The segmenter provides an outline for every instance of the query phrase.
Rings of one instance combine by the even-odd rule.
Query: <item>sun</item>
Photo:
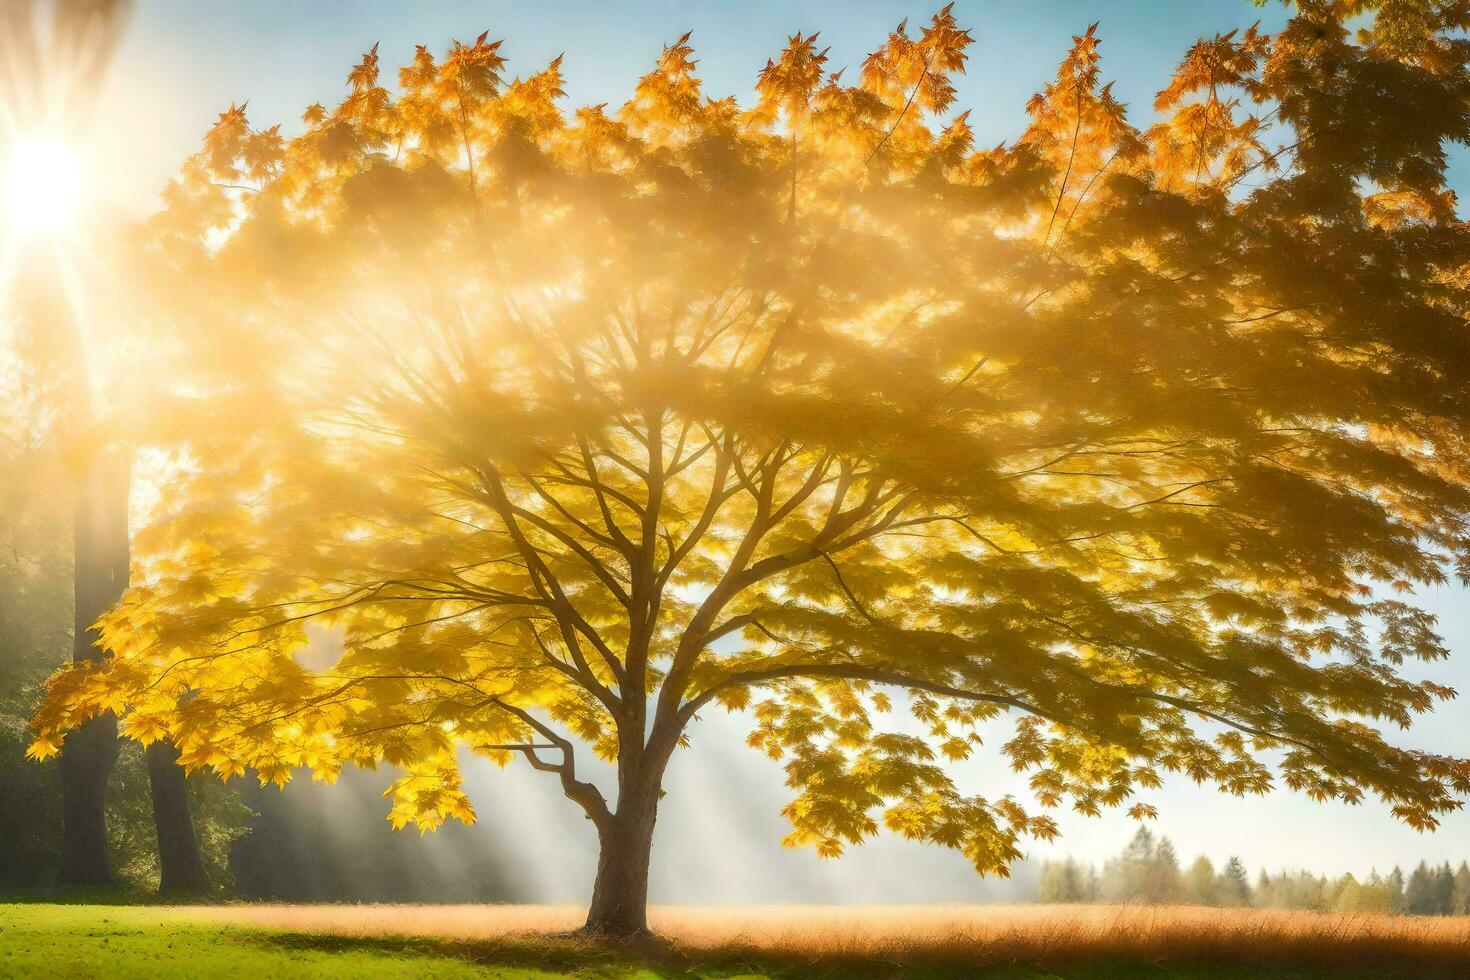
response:
[[[6,204],[3,223],[22,236],[62,232],[74,225],[80,208],[81,196],[81,180],[80,165],[76,154],[62,141],[44,135],[16,139],[11,146],[5,172]]]

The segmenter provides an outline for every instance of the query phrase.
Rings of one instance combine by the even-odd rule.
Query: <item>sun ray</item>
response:
[[[81,167],[77,156],[64,141],[50,136],[36,135],[17,139],[11,146],[5,174],[7,219],[13,234],[30,236],[62,233],[71,228],[79,215],[81,203]]]

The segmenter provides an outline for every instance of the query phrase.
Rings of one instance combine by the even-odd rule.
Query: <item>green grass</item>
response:
[[[502,977],[506,980],[540,980],[565,974],[531,969],[480,966],[465,958],[369,947],[363,948],[298,941],[311,938],[184,921],[167,910],[142,907],[28,904],[0,906],[0,977],[73,978],[165,978],[244,977],[311,978],[325,977],[440,978]]]
[[[356,938],[320,933],[293,932],[211,923],[166,907],[30,904],[0,905],[0,977],[75,978],[322,978],[498,978],[502,980],[686,978],[758,980],[909,978],[916,980],[1134,980],[1242,980],[1265,977],[1281,980],[1322,980],[1355,974],[1300,966],[1263,970],[1260,966],[1188,965],[1120,961],[1034,967],[1020,964],[988,967],[867,961],[815,962],[758,954],[693,954],[672,947],[638,953],[606,949],[550,937],[473,942],[420,938]],[[1364,978],[1385,975],[1377,969],[1357,974]]]

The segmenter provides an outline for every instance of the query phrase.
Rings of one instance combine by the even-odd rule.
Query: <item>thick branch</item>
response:
[[[513,715],[547,739],[562,752],[563,758],[560,764],[550,763],[538,756],[534,745],[506,747],[523,753],[531,765],[540,771],[551,772],[559,775],[564,794],[583,808],[589,818],[600,828],[610,821],[612,816],[604,798],[595,785],[576,779],[574,749],[571,743],[525,710],[496,698],[489,702]]]

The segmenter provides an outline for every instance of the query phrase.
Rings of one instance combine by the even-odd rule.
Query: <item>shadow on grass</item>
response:
[[[623,977],[632,969],[643,969],[662,977],[719,977],[722,973],[694,972],[695,962],[682,957],[674,950],[662,948],[620,948],[555,937],[475,941],[414,937],[358,937],[302,932],[249,932],[241,938],[264,948],[333,953],[355,952],[400,957],[436,957],[461,959],[481,966],[514,968],[573,973],[582,978]]]
[[[1355,949],[1351,941],[1336,949],[1308,950],[1283,948],[1278,955],[1261,950],[1181,949],[1166,957],[1150,958],[1103,950],[1069,950],[1056,955],[1032,949],[1020,956],[1015,949],[974,947],[967,950],[918,950],[873,956],[842,954],[814,957],[746,947],[690,948],[668,943],[635,946],[604,945],[576,938],[531,936],[480,941],[408,937],[354,937],[306,932],[249,933],[241,938],[267,948],[329,952],[359,952],[385,956],[455,958],[488,968],[518,968],[570,974],[589,980],[654,976],[668,980],[766,977],[772,980],[1165,980],[1300,980],[1404,978],[1462,978],[1470,976],[1470,964],[1460,957],[1446,957],[1433,950]]]

